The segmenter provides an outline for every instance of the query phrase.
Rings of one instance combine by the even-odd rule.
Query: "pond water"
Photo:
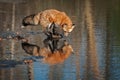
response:
[[[63,62],[56,64],[50,64],[44,63],[42,59],[40,58],[36,58],[32,57],[34,60],[34,62],[29,64],[25,64],[21,61],[25,58],[31,58],[31,56],[27,55],[22,49],[21,46],[21,42],[17,41],[14,41],[16,47],[15,48],[14,60],[9,62],[10,61],[6,59],[11,59],[11,55],[9,51],[10,50],[12,46],[7,44],[12,42],[12,40],[7,41],[9,40],[0,41],[2,44],[1,48],[2,46],[1,52],[0,52],[2,56],[0,59],[0,80],[120,80],[120,50],[120,39],[119,35],[120,31],[120,22],[119,24],[120,18],[119,20],[120,14],[120,5],[119,0],[112,0],[109,2],[102,0],[76,0],[71,2],[67,0],[66,1],[62,0],[61,1],[60,5],[63,4],[63,8],[62,6],[56,7],[56,5],[60,3],[56,2],[55,4],[55,1],[51,2],[49,1],[48,3],[52,3],[48,5],[47,4],[47,2],[43,2],[44,3],[43,5],[43,9],[47,8],[45,6],[52,8],[51,7],[64,10],[70,16],[72,20],[76,25],[75,29],[71,32],[67,38],[66,38],[68,42],[72,47],[74,51],[74,54],[71,54],[67,59],[63,60]],[[30,32],[26,35],[29,35],[32,42],[39,45],[43,48],[43,38],[46,36],[43,34],[36,35]],[[3,56],[6,60],[7,61],[2,61]],[[70,6],[74,3],[74,7]],[[37,39],[39,36],[41,40]],[[31,28],[30,31],[32,31]]]

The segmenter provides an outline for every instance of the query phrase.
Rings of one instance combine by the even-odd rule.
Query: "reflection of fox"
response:
[[[44,31],[47,26],[48,28],[48,25],[52,23],[53,22],[54,22],[62,27],[62,29],[63,29],[66,36],[68,35],[68,33],[72,31],[74,27],[74,25],[73,25],[71,20],[64,12],[60,12],[60,11],[53,9],[48,10],[42,11],[39,13],[28,16],[24,18],[22,24],[24,25],[22,26],[33,25],[40,25],[38,24],[42,25]]]
[[[36,45],[28,43],[28,40],[26,39],[22,39],[22,44],[21,42],[22,47],[27,54],[35,56],[39,56],[39,53],[40,47]]]
[[[44,48],[43,50],[41,49],[40,53],[41,51],[41,56],[45,56],[44,57],[43,61],[46,63],[53,64],[61,63],[62,62],[70,56],[70,55],[73,51],[73,50],[72,46],[66,43],[65,44],[62,48],[62,49],[57,50],[53,53],[50,52],[50,50]]]

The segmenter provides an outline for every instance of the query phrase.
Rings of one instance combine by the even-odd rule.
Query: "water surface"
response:
[[[16,66],[7,66],[0,63],[0,75],[0,80],[120,80],[120,64],[119,59],[120,61],[120,54],[119,56],[120,50],[120,39],[119,35],[120,31],[120,22],[119,24],[120,18],[119,20],[120,14],[120,5],[119,0],[112,0],[108,1],[100,0],[63,0],[56,1],[56,0],[49,0],[40,1],[42,0],[31,1],[33,0],[27,1],[20,3],[16,3],[15,8],[16,9],[15,14],[15,30],[12,32],[18,31],[20,30],[21,20],[22,20],[24,16],[41,11],[47,9],[53,8],[66,12],[67,14],[76,25],[75,29],[71,32],[67,40],[74,50],[74,54],[72,54],[66,59],[62,63],[51,65],[43,62],[42,59],[36,59],[33,63],[28,65],[23,63],[17,64],[14,65]],[[0,62],[4,59],[11,59],[11,55],[10,53],[13,48],[14,52],[14,60],[21,61],[25,58],[27,57],[31,57],[24,52],[21,47],[21,41],[3,40],[1,41],[0,42]],[[10,28],[10,33],[12,28],[10,27],[12,23],[11,21],[12,19],[11,14],[12,16],[12,3],[7,3],[0,0],[0,19],[1,17],[0,24],[0,36],[4,36],[6,35],[2,33],[7,33],[7,29]],[[29,38],[31,43],[37,44],[41,47],[43,47],[43,42],[42,42],[45,38],[45,34],[35,34],[30,31],[36,32],[42,29],[38,26],[34,26],[21,31],[22,35],[23,35]]]

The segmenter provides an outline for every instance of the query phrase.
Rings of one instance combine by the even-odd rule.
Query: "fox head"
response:
[[[68,36],[69,33],[72,32],[73,28],[74,30],[75,24],[70,25],[66,24],[63,24],[62,27],[63,27],[64,35],[67,36]]]

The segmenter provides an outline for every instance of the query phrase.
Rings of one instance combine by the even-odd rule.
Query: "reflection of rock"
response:
[[[55,51],[54,52],[53,54],[49,49],[45,48],[41,49],[40,53],[42,57],[43,56],[44,56],[43,60],[45,63],[54,64],[60,63],[64,61],[64,60],[68,58],[73,51],[73,50],[72,46],[65,42],[64,46],[62,48]]]
[[[34,75],[33,70],[33,60],[24,60],[24,63],[27,64],[27,69],[28,73],[27,71],[28,76],[28,80],[34,80],[34,76],[33,73]]]

